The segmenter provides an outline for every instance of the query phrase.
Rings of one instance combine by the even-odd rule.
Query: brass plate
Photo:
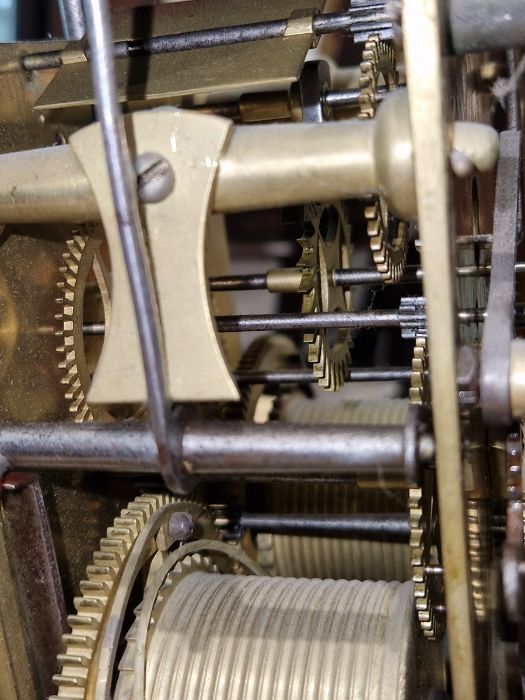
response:
[[[477,698],[474,651],[473,620],[467,540],[462,449],[456,373],[457,369],[457,308],[452,255],[454,224],[451,213],[448,159],[451,146],[449,125],[452,119],[447,109],[446,79],[441,42],[441,3],[437,0],[405,0],[403,7],[403,31],[417,191],[418,223],[422,246],[421,259],[424,272],[423,285],[426,300],[433,421],[436,444],[436,468],[446,600],[448,642],[450,651],[453,697],[469,700]]]
[[[232,91],[248,88],[285,88],[298,77],[307,52],[312,45],[313,33],[307,32],[285,37],[229,46],[215,47],[162,55],[117,60],[117,79],[119,99],[123,101],[161,100],[217,91]],[[215,0],[195,0],[190,2],[138,8],[130,12],[121,11],[114,14],[114,35],[117,40],[150,35],[154,36],[270,20],[289,17],[293,14],[312,14],[323,9],[325,0],[270,0],[249,4],[241,0],[230,1],[226,3]],[[64,65],[39,101],[37,107],[43,110],[94,104],[91,82],[91,66],[86,62]],[[81,48],[81,42],[72,42],[67,46],[71,49]]]

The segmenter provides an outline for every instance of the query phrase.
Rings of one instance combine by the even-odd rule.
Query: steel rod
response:
[[[425,324],[426,320],[425,314],[403,314],[398,311],[382,310],[360,312],[337,312],[298,314],[291,313],[281,314],[230,316],[222,316],[216,317],[217,328],[219,332],[279,331],[286,330],[311,330],[337,328],[398,327],[402,325],[417,327]]]
[[[193,50],[197,49],[232,45],[270,39],[280,38],[286,35],[290,21],[287,17],[281,19],[192,31],[166,35],[113,42],[113,55],[115,59],[139,56],[148,56]],[[376,26],[389,26],[389,21],[384,11],[384,3],[380,2],[365,8],[351,8],[343,12],[315,15],[312,20],[312,27],[314,34],[319,35],[343,31],[373,31]],[[67,50],[28,54],[20,58],[22,67],[27,71],[57,68],[63,65],[65,57],[72,53]],[[91,61],[91,50],[87,50],[84,57]]]
[[[401,327],[407,329],[417,329],[426,326],[426,313],[402,312],[398,310],[380,310],[359,312],[292,313],[219,316],[215,318],[218,333],[274,331],[305,331],[321,329],[354,328],[370,328]],[[464,309],[457,312],[458,323],[477,323],[486,320],[487,312],[483,309]],[[87,323],[82,326],[85,335],[103,335],[105,331],[105,323]],[[515,308],[515,323],[520,326],[525,325],[525,305],[516,303]]]
[[[241,275],[216,277],[210,278],[209,288],[211,292],[228,291],[261,290],[267,289],[267,275],[265,274]]]
[[[359,104],[359,99],[362,93],[359,89],[346,89],[344,90],[331,90],[325,94],[324,101],[327,106],[332,108],[353,106]],[[386,88],[379,88],[376,94],[376,98],[377,102],[381,102],[387,94]]]
[[[107,0],[86,0],[85,9],[87,33],[92,56],[92,72],[98,119],[101,125],[113,200],[138,328],[147,387],[149,420],[155,439],[158,461],[167,486],[176,491],[181,485],[173,465],[168,432],[168,405],[165,378],[163,345],[158,308],[151,270],[139,213],[136,180],[132,166],[117,93],[115,65],[112,50],[111,20]]]
[[[58,0],[60,17],[65,38],[71,40],[79,40],[85,35],[85,23],[82,2],[82,0]]]
[[[410,527],[406,514],[367,514],[345,515],[321,514],[308,515],[304,514],[242,513],[239,519],[241,529],[252,529],[263,533],[280,534],[300,534],[323,535],[346,537],[353,537],[364,540],[408,543],[410,533]]]
[[[309,369],[289,369],[291,370],[257,371],[243,370],[235,373],[235,379],[239,385],[254,384],[278,384],[315,383],[319,380]],[[397,381],[410,379],[412,370],[408,367],[399,367],[373,368],[351,368],[347,373],[345,381],[361,382],[374,381]]]
[[[210,291],[214,292],[229,291],[238,291],[261,290],[267,289],[267,274],[256,273],[258,274],[236,275],[210,278]],[[339,269],[334,272],[334,283],[339,286],[372,285],[383,284],[382,274],[373,268],[352,268],[350,269]],[[490,265],[477,265],[456,267],[456,275],[461,278],[480,277],[489,277],[491,269]],[[404,274],[400,280],[401,284],[422,282],[423,276],[423,270],[418,266],[406,266]],[[515,274],[525,274],[525,263],[515,263]]]
[[[419,463],[431,460],[434,450],[431,435],[419,433],[415,412],[404,426],[398,426],[298,425],[274,422],[258,424],[241,421],[188,421],[179,428],[172,426],[169,440],[180,445],[181,462],[189,475],[200,478],[246,478],[301,477],[346,478],[367,483],[379,481],[396,487],[416,481]],[[107,424],[39,424],[3,426],[0,432],[0,453],[13,469],[48,470],[77,469],[91,471],[133,473],[160,473],[155,441],[147,424],[135,422]]]

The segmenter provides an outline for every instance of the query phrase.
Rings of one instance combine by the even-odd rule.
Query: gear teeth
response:
[[[156,624],[171,593],[181,578],[197,571],[203,571],[209,573],[218,573],[218,569],[209,557],[197,553],[186,557],[175,565],[171,572],[169,572],[157,596],[149,622],[151,627]],[[137,631],[141,613],[141,604],[135,610],[135,618],[125,636],[127,642],[126,647],[119,662],[118,668],[120,672],[118,680],[118,697],[128,697],[126,690],[130,690],[129,698],[132,696],[131,689],[133,688]]]
[[[395,89],[400,84],[394,50],[390,42],[382,41],[378,35],[370,35],[364,46],[360,66],[361,76],[359,80],[360,93],[358,118],[363,119],[372,119],[375,115],[378,103],[377,97],[379,88],[379,79],[383,78],[387,90]]]
[[[486,620],[489,607],[489,587],[486,573],[490,568],[490,554],[488,518],[488,507],[486,501],[470,499],[467,502],[467,535],[473,600],[476,617],[481,623]]]
[[[61,339],[61,344],[56,348],[57,352],[66,357],[58,362],[58,368],[65,371],[65,376],[61,378],[62,383],[69,387],[65,392],[65,398],[68,403],[68,409],[75,422],[90,422],[94,420],[94,414],[91,408],[86,403],[86,387],[83,386],[76,355],[76,345],[79,341],[75,327],[76,308],[79,302],[77,291],[78,281],[85,254],[87,263],[91,266],[94,255],[93,245],[87,250],[89,238],[81,235],[76,235],[66,242],[67,249],[62,255],[63,263],[59,268],[61,278],[57,283],[59,295],[55,300],[61,311],[54,316],[59,326],[54,335]]]
[[[396,219],[390,222],[388,212],[382,212],[381,202],[377,201],[373,205],[365,209],[365,217],[367,221],[367,230],[374,263],[377,269],[381,274],[384,284],[398,283],[403,275],[406,261],[408,240],[406,223]],[[394,230],[392,241],[387,234],[387,226],[392,226]]]
[[[238,371],[248,370],[252,371],[273,369],[293,365],[301,365],[297,347],[289,337],[279,334],[272,334],[256,338],[243,353],[238,366]],[[265,388],[260,385],[241,385],[240,401],[228,407],[227,418],[241,418],[249,421],[253,420],[258,400]],[[279,398],[279,391],[274,401],[274,406]]]
[[[93,563],[86,568],[86,579],[80,583],[80,591],[82,595],[75,598],[74,603],[77,614],[68,616],[68,623],[72,631],[63,635],[63,641],[66,651],[57,657],[62,670],[52,678],[58,687],[58,693],[54,696],[55,700],[86,700],[89,670],[95,654],[101,624],[116,581],[119,576],[121,568],[140,531],[154,511],[162,506],[178,500],[168,494],[142,495],[129,504],[114,521],[113,526],[108,528],[106,537],[100,541],[100,549],[93,554]]]
[[[406,223],[397,220],[391,221],[385,204],[377,200],[373,205],[365,209],[370,247],[373,255],[374,264],[380,273],[385,284],[396,283],[402,276],[405,266],[408,240]],[[382,40],[376,35],[371,35],[365,44],[360,65],[361,75],[359,82],[360,93],[359,102],[360,108],[358,116],[362,119],[374,119],[377,107],[377,97],[381,76],[388,91],[395,89],[399,83],[395,54],[391,44]],[[394,227],[392,240],[388,240],[390,227]]]
[[[428,372],[428,362],[427,339],[423,335],[418,335],[415,342],[411,370],[409,396],[410,402],[415,405],[430,405],[430,395],[429,384],[426,376]]]
[[[321,278],[320,266],[326,255],[334,259],[331,263],[339,267],[346,267],[350,263],[341,256],[350,256],[349,224],[344,203],[337,203],[328,206],[338,212],[337,231],[333,239],[326,241],[322,237],[320,229],[322,215],[327,212],[327,205],[310,205],[305,209],[305,219],[311,225],[312,233],[301,237],[298,241],[302,250],[297,266],[309,274],[312,281],[312,288],[303,293],[301,313],[308,314],[350,308],[350,292],[333,293],[334,299],[327,302],[323,300],[321,284],[326,284]],[[319,385],[326,391],[338,391],[344,384],[347,366],[350,360],[350,352],[351,336],[348,330],[334,346],[330,345],[328,333],[324,328],[303,333],[303,339],[307,346],[307,358]],[[329,270],[330,262],[324,262]]]
[[[421,487],[409,489],[408,499],[410,534],[409,544],[411,551],[412,579],[414,587],[415,610],[424,636],[431,640],[438,639],[442,633],[440,621],[434,610],[427,574],[424,567],[427,565],[424,538],[425,533],[423,525],[424,521],[423,502],[423,491]]]

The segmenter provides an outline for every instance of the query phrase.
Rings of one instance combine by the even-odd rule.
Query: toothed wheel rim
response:
[[[429,383],[427,379],[428,369],[428,359],[427,338],[424,336],[417,336],[414,347],[411,368],[409,396],[410,402],[415,405],[421,405],[430,406],[430,390]]]
[[[359,118],[364,119],[374,118],[378,103],[377,97],[381,79],[383,79],[385,87],[389,91],[394,90],[399,84],[399,77],[397,69],[397,64],[394,51],[390,42],[382,41],[378,35],[371,35],[364,46],[360,66],[361,76],[359,80],[360,95],[359,100]]]
[[[156,603],[151,615],[151,626],[148,637],[152,636],[156,622],[160,617],[169,597],[177,585],[187,576],[195,572],[220,573],[218,568],[209,556],[194,554],[186,557],[176,565],[166,578],[162,587],[159,592]],[[126,634],[126,647],[118,665],[119,675],[114,698],[127,698],[132,696],[134,677],[136,649],[137,631],[140,621],[142,607],[140,603],[134,612],[135,618],[130,628]]]
[[[284,369],[302,366],[297,347],[292,339],[281,334],[277,333],[257,338],[251,343],[243,354],[238,367],[239,371],[246,370],[252,371]],[[237,417],[246,420],[253,420],[259,400],[265,391],[265,384],[247,384],[241,388],[241,399],[233,407],[228,417]],[[275,401],[280,396],[276,394]]]
[[[400,280],[405,266],[408,240],[407,224],[391,216],[385,200],[380,196],[372,205],[366,208],[367,230],[374,263],[381,275],[384,283],[395,283]],[[389,42],[381,41],[378,35],[372,35],[365,44],[360,65],[361,75],[359,82],[360,93],[359,102],[359,119],[374,119],[378,103],[377,97],[381,79],[389,92],[395,89],[399,86],[399,78],[394,50]]]
[[[101,640],[111,607],[113,597],[118,587],[121,574],[127,558],[138,536],[152,515],[159,509],[166,505],[180,503],[181,509],[185,509],[190,505],[198,510],[203,523],[209,525],[209,532],[216,532],[205,506],[197,502],[178,499],[168,494],[152,494],[138,497],[124,508],[107,531],[107,537],[100,539],[100,549],[93,553],[93,563],[86,568],[86,580],[80,582],[81,596],[74,598],[74,604],[77,614],[68,616],[68,623],[72,631],[63,635],[64,653],[57,655],[61,671],[52,677],[58,688],[58,693],[49,700],[86,700],[93,695],[91,674],[99,651],[98,645]]]
[[[307,291],[303,292],[302,313],[318,313],[338,311],[349,311],[351,307],[351,293],[334,283],[335,270],[349,267],[351,251],[350,242],[350,228],[344,203],[338,202],[331,204],[312,204],[305,209],[305,233],[299,241],[302,248],[302,255],[297,265],[303,270],[303,286]],[[312,366],[319,385],[328,391],[336,391],[343,386],[350,357],[351,335],[348,328],[331,330],[320,329],[304,334],[304,340],[308,348],[308,361]]]
[[[436,532],[437,524],[435,520],[437,511],[434,486],[435,478],[427,469],[423,487],[409,489],[409,514],[411,561],[416,613],[423,633],[429,640],[437,640],[442,636],[444,629],[444,616],[443,611],[444,593],[442,576],[436,575],[429,575],[426,568],[431,565],[439,566],[440,562],[437,546],[440,534]]]
[[[188,575],[199,570],[220,574],[224,573],[262,576],[266,576],[266,572],[244,552],[240,546],[217,541],[201,540],[184,546],[170,554],[152,580],[146,587],[143,599],[136,611],[136,617],[126,637],[128,644],[119,665],[120,673],[115,694],[116,698],[128,699],[136,689],[140,697],[144,697],[144,688],[140,689],[146,678],[135,675],[139,669],[145,670],[147,659],[154,643],[154,634],[160,620],[165,605],[178,584]]]
[[[427,565],[439,563],[431,560],[436,554],[435,543],[440,536],[434,531],[433,519],[437,511],[435,497],[435,476],[427,470],[424,476],[423,486],[409,490],[409,513],[412,578],[414,585],[415,606],[420,625],[425,636],[430,639],[438,639],[443,631],[443,613],[435,608],[443,603],[443,594],[442,581],[430,578],[426,570]],[[415,405],[430,405],[430,395],[428,378],[428,356],[426,336],[418,335],[414,346],[409,394],[410,402]]]
[[[406,223],[390,215],[386,204],[383,198],[379,198],[375,203],[365,209],[365,217],[367,221],[367,230],[374,263],[377,269],[381,274],[384,283],[397,283],[402,277],[406,261],[408,241],[408,227]]]
[[[94,362],[90,351],[86,351],[83,327],[87,287],[96,288],[100,301],[96,304],[104,319],[109,315],[109,292],[103,266],[98,256],[101,241],[93,237],[77,234],[67,241],[67,250],[63,254],[63,265],[60,269],[61,279],[57,284],[59,295],[56,300],[61,309],[55,316],[59,326],[55,334],[62,340],[57,349],[61,356],[58,367],[63,371],[62,382],[65,387],[65,398],[68,403],[69,411],[75,422],[90,422],[96,419],[110,420],[111,416],[105,410],[87,404],[87,395],[91,382],[92,369],[89,364]],[[103,338],[91,338],[91,345],[102,346]]]

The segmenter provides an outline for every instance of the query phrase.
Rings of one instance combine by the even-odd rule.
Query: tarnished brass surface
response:
[[[59,374],[56,366],[54,304],[58,274],[65,239],[72,234],[70,226],[44,226],[6,227],[0,238],[0,295],[1,299],[0,354],[0,421],[57,420],[67,416],[66,406],[59,382]],[[53,71],[40,71],[29,80],[23,73],[0,74],[0,152],[5,155],[12,151],[34,149],[53,145],[57,137],[57,129],[48,125],[32,107],[53,76]],[[0,63],[6,62],[17,56],[38,50],[39,42],[0,45]],[[49,42],[50,48],[63,48],[66,42]],[[33,151],[33,166],[38,162],[38,151]],[[56,194],[48,190],[51,199],[56,202]],[[13,183],[7,186],[13,193]]]
[[[240,24],[290,17],[298,12],[309,17],[309,21],[294,24],[296,31],[282,38],[231,46],[213,47],[185,52],[117,60],[117,82],[120,100],[129,102],[179,100],[183,96],[216,91],[233,91],[256,86],[262,89],[276,89],[288,87],[291,82],[298,78],[306,53],[313,41],[311,18],[314,12],[322,10],[325,4],[324,0],[267,0],[255,3],[246,3],[241,0],[229,1],[226,15],[223,4],[212,0],[195,0],[190,3],[182,2],[138,8],[131,12],[122,10],[113,16],[114,36],[116,40],[161,35]],[[89,63],[83,62],[62,66],[53,82],[39,100],[38,108],[44,110],[90,105],[94,103]],[[80,42],[72,42],[68,46],[73,49],[82,48]]]
[[[0,513],[0,697],[4,700],[40,700],[51,693],[53,687],[48,670],[55,664],[54,658],[61,649],[61,636],[65,622],[65,606],[57,566],[50,535],[49,524],[38,482],[33,482],[19,492],[3,494]]]
[[[129,117],[128,126],[136,154],[159,153],[165,157],[175,173],[175,187],[162,202],[143,205],[143,214],[160,303],[160,312],[166,350],[169,398],[178,401],[236,400],[238,394],[214,326],[205,271],[205,241],[211,194],[222,149],[230,129],[230,122],[216,117],[169,109],[160,111],[138,112]],[[88,402],[93,404],[142,403],[146,398],[146,385],[137,328],[103,152],[102,135],[97,124],[75,132],[70,141],[89,178],[100,209],[110,252],[112,275],[111,321],[88,396]]]

